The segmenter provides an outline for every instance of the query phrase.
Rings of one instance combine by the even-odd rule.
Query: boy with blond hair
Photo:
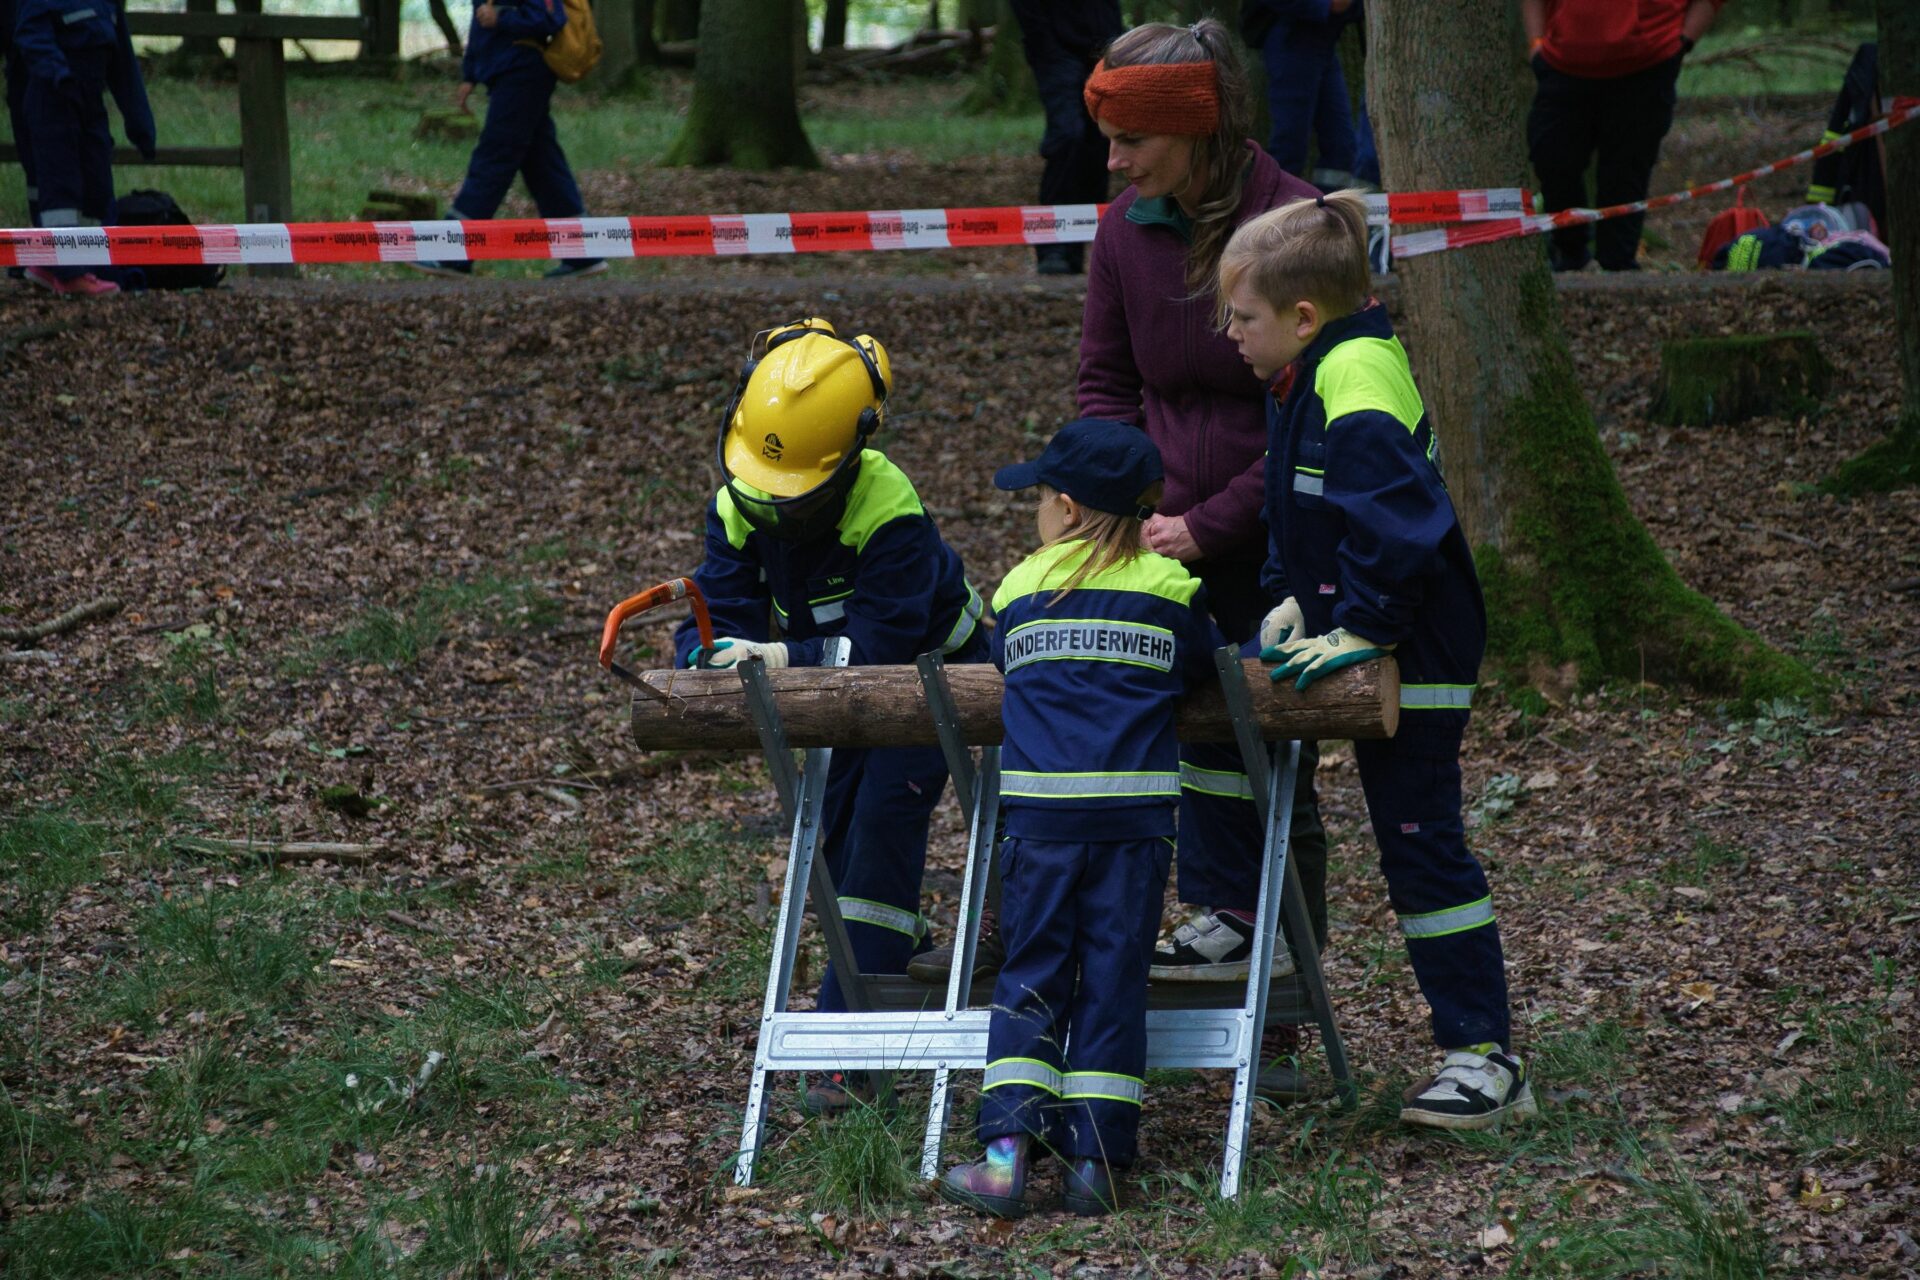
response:
[[[1512,1049],[1503,955],[1486,876],[1466,845],[1461,818],[1459,753],[1485,640],[1485,611],[1472,559],[1437,464],[1433,428],[1384,308],[1370,298],[1365,200],[1360,192],[1344,191],[1269,211],[1239,227],[1221,257],[1218,291],[1227,332],[1257,375],[1270,380],[1265,502],[1271,548],[1263,579],[1277,604],[1260,627],[1261,657],[1277,662],[1272,679],[1292,677],[1299,689],[1340,668],[1395,653],[1402,673],[1400,729],[1392,739],[1353,744],[1389,894],[1445,1060],[1400,1112],[1407,1123],[1452,1130],[1480,1130],[1537,1110],[1522,1062]]]

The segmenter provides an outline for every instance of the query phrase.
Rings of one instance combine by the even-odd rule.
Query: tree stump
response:
[[[1738,422],[1761,416],[1793,417],[1817,409],[1828,388],[1832,371],[1811,331],[1795,331],[1773,335],[1742,335],[1669,341],[1662,346],[1662,370],[1652,409],[1654,420],[1667,425],[1704,426]]]
[[[450,108],[437,108],[423,111],[415,129],[415,138],[465,141],[477,138],[481,128],[479,119],[473,114]]]

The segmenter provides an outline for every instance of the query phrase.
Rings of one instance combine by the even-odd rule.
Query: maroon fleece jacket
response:
[[[1215,322],[1215,293],[1193,297],[1185,279],[1187,242],[1174,226],[1128,219],[1138,192],[1130,185],[1102,214],[1089,260],[1078,382],[1079,414],[1141,424],[1161,451],[1165,475],[1164,514],[1185,516],[1192,535],[1206,560],[1261,560],[1266,550],[1263,522],[1263,460],[1266,448],[1264,386]],[[1248,141],[1252,160],[1234,225],[1294,199],[1318,196],[1319,190],[1283,171],[1260,146]]]

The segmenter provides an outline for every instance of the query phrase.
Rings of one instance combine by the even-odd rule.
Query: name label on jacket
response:
[[[1004,670],[1009,674],[1030,662],[1075,658],[1129,662],[1171,672],[1175,662],[1175,642],[1170,632],[1155,627],[1104,620],[1067,620],[1026,624],[1009,634],[1004,645]]]

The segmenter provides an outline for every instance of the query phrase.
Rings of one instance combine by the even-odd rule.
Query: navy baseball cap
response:
[[[1122,422],[1086,417],[1068,423],[1051,439],[1039,458],[1001,468],[994,476],[995,487],[1014,492],[1043,483],[1093,509],[1145,520],[1154,509],[1140,504],[1139,497],[1164,477],[1159,449],[1141,429]]]

